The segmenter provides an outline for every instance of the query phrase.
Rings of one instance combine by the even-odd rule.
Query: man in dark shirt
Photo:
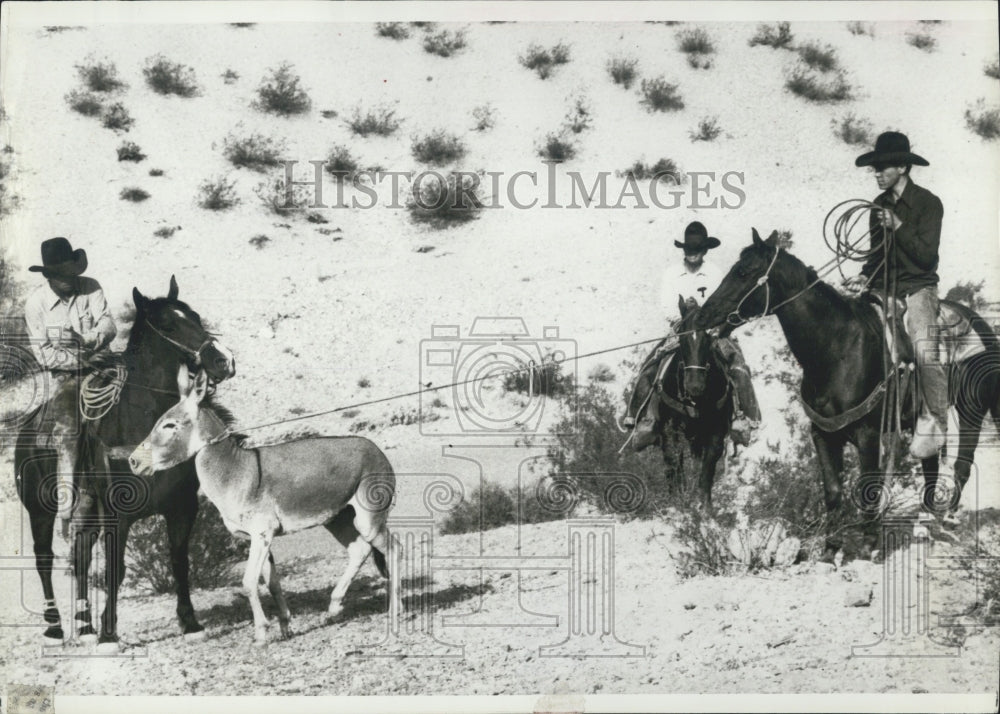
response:
[[[898,132],[885,132],[878,137],[873,151],[858,157],[855,165],[873,167],[878,185],[883,192],[872,201],[881,209],[872,211],[870,226],[872,251],[859,275],[845,280],[845,286],[855,290],[864,288],[906,301],[905,327],[914,348],[923,405],[910,450],[916,458],[926,458],[936,453],[944,445],[947,428],[948,391],[946,373],[938,357],[938,281],[937,268],[943,209],[940,199],[929,191],[915,184],[909,176],[913,165],[928,166],[927,160],[911,152],[908,137]]]

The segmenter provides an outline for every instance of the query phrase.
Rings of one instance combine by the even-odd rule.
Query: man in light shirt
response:
[[[77,455],[83,431],[77,409],[78,377],[88,372],[92,364],[104,354],[117,332],[100,285],[96,280],[81,276],[88,266],[86,252],[82,249],[74,250],[67,238],[58,237],[43,241],[41,246],[42,266],[30,266],[28,271],[41,273],[47,281],[30,294],[25,305],[25,321],[32,348],[46,378],[51,413],[43,415],[49,424],[46,430],[59,459],[59,480],[66,485],[78,470]],[[59,491],[58,516],[62,524],[62,534],[66,537],[73,504],[64,485]]]
[[[678,339],[675,334],[681,318],[678,308],[678,296],[701,305],[715,291],[725,275],[712,263],[705,260],[708,251],[719,246],[721,241],[710,236],[702,223],[695,221],[686,226],[683,242],[674,240],[674,245],[684,251],[683,262],[669,267],[663,277],[660,293],[661,312],[668,320],[668,336],[656,346],[641,366],[628,402],[623,425],[635,428],[633,447],[639,452],[654,442],[659,429],[654,416],[648,410],[645,416],[639,414],[669,361],[668,357],[677,349]],[[731,428],[731,436],[736,443],[748,444],[752,429],[761,418],[748,370],[739,347],[732,338],[719,336],[715,343],[717,353],[736,392],[736,417]]]

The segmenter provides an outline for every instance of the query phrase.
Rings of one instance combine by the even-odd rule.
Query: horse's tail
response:
[[[389,573],[386,555],[378,548],[373,546],[372,550],[374,562],[379,572],[384,578],[389,579]]]

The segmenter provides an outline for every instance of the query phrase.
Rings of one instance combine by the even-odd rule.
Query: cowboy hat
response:
[[[82,274],[86,269],[88,264],[85,250],[79,249],[74,251],[69,241],[63,237],[55,237],[42,242],[41,247],[42,266],[34,265],[27,269],[32,272],[41,272],[47,276],[73,277]]]
[[[875,164],[900,165],[911,165],[928,166],[929,162],[922,157],[911,152],[908,137],[900,132],[889,131],[883,133],[877,137],[873,151],[861,155],[854,161],[857,167],[871,166]]]
[[[708,236],[706,227],[700,222],[694,221],[685,228],[684,238],[684,242],[674,241],[674,246],[690,251],[696,251],[707,250],[718,247],[721,243],[717,238]]]

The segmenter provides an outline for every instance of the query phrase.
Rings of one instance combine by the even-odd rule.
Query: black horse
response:
[[[692,455],[699,463],[699,484],[702,503],[711,508],[711,494],[718,463],[725,451],[725,439],[733,420],[734,406],[732,389],[714,348],[714,338],[704,331],[690,329],[700,310],[695,303],[688,304],[681,298],[680,303],[681,322],[679,345],[658,386],[658,420],[661,427],[660,443],[666,464],[683,483],[684,471],[683,449],[679,448],[672,436],[681,436],[687,441]]]
[[[850,442],[858,451],[861,476],[855,500],[865,518],[865,547],[871,548],[878,538],[874,527],[881,509],[886,505],[888,488],[880,463],[880,435],[891,427],[882,410],[888,385],[883,347],[885,338],[875,309],[867,299],[846,297],[818,278],[815,272],[779,246],[776,231],[764,242],[754,229],[752,244],[741,252],[740,258],[702,307],[693,324],[702,329],[738,323],[769,314],[776,315],[792,352],[803,369],[801,396],[811,420],[811,432],[821,472],[830,522],[826,554],[829,558],[842,544],[833,536],[842,512],[844,481],[844,447]],[[984,415],[989,411],[1000,429],[1000,349],[995,335],[978,315],[957,303],[945,303],[971,323],[987,350],[952,367],[949,384],[960,420],[959,448],[954,463],[956,484],[950,499],[942,499],[953,512],[968,478]],[[940,460],[937,455],[921,461],[925,480],[924,507],[931,512],[941,511],[941,499],[934,501]],[[903,405],[901,428],[913,428],[913,406]]]
[[[178,370],[183,366],[192,369],[203,367],[215,382],[235,374],[235,362],[230,352],[205,331],[198,314],[178,298],[178,286],[173,276],[166,298],[148,299],[134,288],[135,319],[125,352],[121,356],[128,373],[118,401],[100,421],[95,435],[109,450],[111,474],[78,474],[78,499],[74,520],[79,524],[71,550],[79,610],[76,615],[77,634],[83,639],[95,638],[89,603],[87,578],[94,545],[102,532],[107,556],[105,578],[106,600],[98,644],[100,653],[117,653],[117,593],[125,575],[124,554],[129,527],[136,521],[158,513],[165,517],[170,546],[170,559],[177,586],[177,614],[185,637],[203,637],[203,628],[196,620],[189,592],[189,539],[198,509],[198,483],[193,462],[182,463],[150,481],[133,475],[127,463],[128,451],[141,442],[161,414],[178,401]],[[53,553],[52,546],[57,503],[58,471],[56,451],[39,439],[38,428],[47,409],[76,409],[76,389],[60,390],[18,434],[15,449],[15,474],[19,496],[29,515],[36,561],[45,599],[45,644],[61,644],[64,636],[52,584]]]

